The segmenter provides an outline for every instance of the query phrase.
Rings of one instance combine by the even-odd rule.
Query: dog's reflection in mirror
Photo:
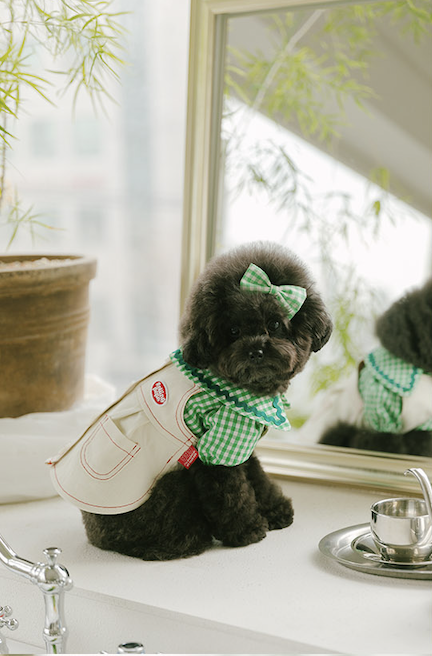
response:
[[[321,444],[399,454],[432,457],[432,279],[419,288],[411,290],[389,307],[376,321],[376,334],[381,344],[366,356],[349,379],[340,382],[324,396],[316,411],[301,429],[305,436],[315,434]]]

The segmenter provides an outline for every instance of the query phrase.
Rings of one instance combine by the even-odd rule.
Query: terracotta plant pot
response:
[[[83,396],[86,345],[89,316],[89,283],[96,273],[96,259],[70,255],[0,255],[0,417],[15,417],[32,412],[49,412],[66,410]]]

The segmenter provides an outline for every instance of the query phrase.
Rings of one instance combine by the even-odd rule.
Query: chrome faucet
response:
[[[64,566],[57,563],[57,557],[62,551],[55,547],[46,548],[43,552],[47,559],[46,563],[35,563],[19,557],[0,535],[0,560],[8,569],[21,575],[37,585],[43,594],[45,605],[45,624],[43,630],[43,637],[46,647],[46,653],[53,654],[64,653],[67,630],[64,624],[63,601],[65,591],[71,589],[73,584],[68,572]]]

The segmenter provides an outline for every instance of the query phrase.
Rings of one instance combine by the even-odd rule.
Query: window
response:
[[[56,154],[56,126],[52,123],[45,120],[37,120],[31,123],[30,128],[29,140],[30,142],[30,151],[33,157],[42,159],[43,158],[53,158]]]
[[[101,143],[100,124],[96,118],[92,117],[87,118],[83,117],[76,120],[73,124],[72,142],[75,154],[82,157],[95,156],[101,153]]]
[[[73,116],[70,95],[58,96],[54,108],[35,95],[29,99],[18,126],[18,139],[14,152],[14,167],[9,171],[11,192],[17,186],[23,207],[33,206],[33,213],[40,213],[42,222],[50,223],[50,217],[43,214],[48,206],[57,228],[60,217],[62,230],[52,231],[36,226],[37,237],[33,240],[23,226],[12,246],[11,252],[83,253],[98,259],[97,278],[91,282],[91,320],[87,353],[87,371],[102,377],[121,391],[130,383],[162,364],[177,344],[183,193],[189,22],[189,0],[160,0],[152,4],[139,0],[115,0],[113,10],[127,13],[122,18],[126,28],[123,58],[128,62],[121,72],[121,83],[109,82],[108,89],[116,103],[105,103],[106,113],[99,111],[94,116],[89,99],[80,91]],[[43,170],[27,158],[29,148],[40,158],[45,157]],[[4,226],[0,235],[3,244],[7,245],[8,237]],[[53,84],[59,85],[58,76],[53,76]]]

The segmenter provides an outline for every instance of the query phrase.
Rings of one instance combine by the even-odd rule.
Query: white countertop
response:
[[[424,654],[432,651],[432,582],[380,577],[353,571],[323,556],[318,549],[319,540],[331,531],[368,521],[370,503],[382,497],[382,493],[288,481],[279,481],[287,494],[292,497],[295,511],[294,525],[286,529],[272,532],[260,543],[237,549],[217,547],[191,559],[167,562],[145,562],[96,549],[86,542],[79,511],[59,498],[0,506],[0,533],[21,557],[35,561],[43,559],[42,550],[48,546],[60,546],[63,551],[60,561],[68,568],[74,582],[74,589],[66,594],[66,609],[69,632],[68,650],[74,653],[95,653],[102,649],[111,650],[120,642],[135,640],[145,642],[146,652],[211,653],[301,653]],[[33,610],[42,605],[40,590],[0,566],[0,604],[10,604],[21,623],[14,637],[40,646],[42,609]],[[28,619],[24,596],[31,604],[32,619]]]

